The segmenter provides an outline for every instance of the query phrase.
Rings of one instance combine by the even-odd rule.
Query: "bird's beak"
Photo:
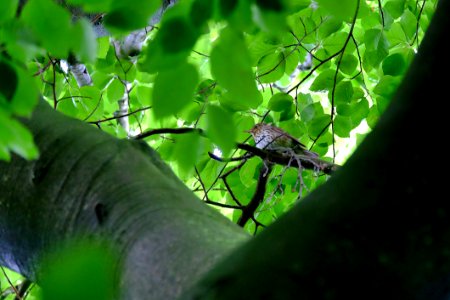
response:
[[[244,132],[252,134],[250,133],[253,133],[253,130],[244,130]]]

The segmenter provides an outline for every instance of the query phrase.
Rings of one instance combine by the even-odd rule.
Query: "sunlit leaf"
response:
[[[66,58],[72,45],[72,35],[71,16],[69,12],[51,0],[29,0],[29,1],[22,11],[21,16],[24,22],[41,42],[44,47],[53,55],[62,58]]]
[[[17,11],[18,3],[19,5],[19,0],[2,0],[0,12],[0,24],[14,17]]]
[[[198,73],[196,69],[192,64],[185,63],[174,67],[174,68],[162,71],[158,74],[155,80],[153,92],[153,110],[156,118],[162,118],[170,115],[175,114],[187,105],[193,100],[194,92],[198,82]]]
[[[317,0],[318,5],[326,12],[335,17],[343,20],[348,21],[355,15],[356,11],[356,6],[357,2],[354,0],[343,0],[339,1],[331,0]]]
[[[227,112],[219,106],[213,105],[209,105],[207,111],[207,133],[211,140],[218,145],[221,149],[224,155],[227,155],[231,149],[235,147],[236,139],[236,131],[233,120],[231,114]]]
[[[277,53],[267,55],[261,58],[257,66],[257,73],[259,81],[265,83],[275,82],[282,77],[285,71],[285,60],[283,52]]]
[[[226,27],[221,33],[220,37],[212,51],[211,56],[211,72],[221,86],[228,90],[230,101],[236,102],[250,108],[256,108],[262,101],[262,97],[257,89],[256,84],[251,67],[251,60],[243,38],[240,34]],[[233,45],[232,49],[229,45]]]
[[[289,94],[283,93],[278,93],[273,95],[269,101],[268,106],[269,109],[274,111],[281,112],[279,111],[289,110],[292,106],[294,102],[294,99]]]

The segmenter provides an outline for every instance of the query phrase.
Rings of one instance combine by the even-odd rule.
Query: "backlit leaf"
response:
[[[174,67],[174,68],[162,71],[158,74],[155,80],[152,99],[153,99],[153,110],[156,118],[161,118],[166,117],[177,113],[193,100],[194,92],[198,82],[198,73],[196,69],[192,64],[184,63]]]

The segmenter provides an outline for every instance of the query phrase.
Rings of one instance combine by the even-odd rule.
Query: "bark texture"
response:
[[[241,229],[195,197],[159,158],[156,153],[143,142],[118,140],[91,126],[64,116],[54,111],[45,103],[41,101],[30,120],[24,122],[33,133],[41,154],[38,160],[29,162],[15,156],[10,163],[0,162],[0,263],[39,282],[39,261],[45,253],[59,246],[63,242],[77,237],[109,241],[120,255],[117,267],[121,299],[173,299],[193,283],[220,258],[247,237]]]

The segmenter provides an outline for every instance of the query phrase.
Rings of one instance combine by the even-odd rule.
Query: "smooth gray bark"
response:
[[[33,280],[39,281],[39,260],[47,252],[59,246],[63,241],[83,237],[110,241],[119,255],[117,268],[121,299],[173,299],[193,283],[220,258],[248,237],[241,229],[195,197],[147,145],[143,143],[116,139],[91,126],[64,116],[54,111],[42,101],[29,121],[25,122],[33,133],[41,154],[38,160],[29,162],[15,156],[10,163],[0,162],[0,264],[15,270]]]

